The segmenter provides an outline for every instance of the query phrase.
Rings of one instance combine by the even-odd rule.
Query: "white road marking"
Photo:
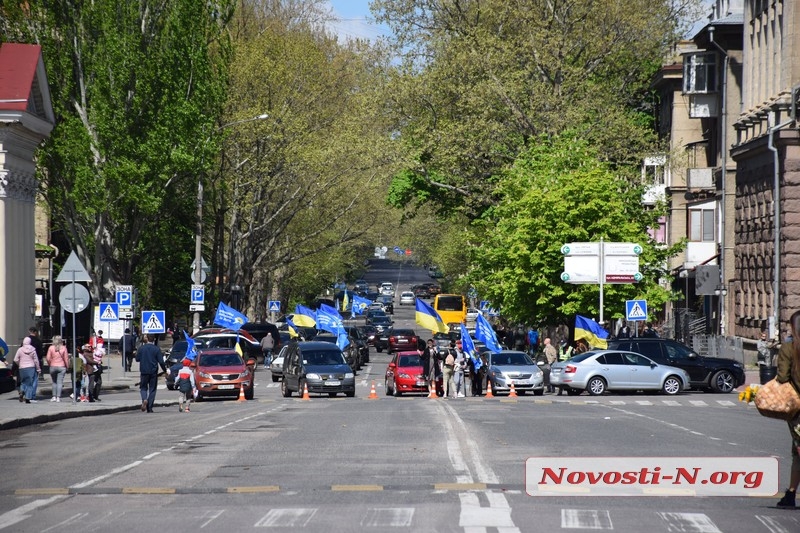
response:
[[[65,495],[58,495],[50,498],[32,501],[17,508],[0,515],[0,529],[4,529],[20,522],[30,517],[30,513],[37,509],[60,501],[68,497]]]
[[[561,529],[597,529],[612,530],[613,526],[611,520],[609,510],[568,509],[561,509]]]
[[[45,533],[51,530],[55,529],[59,529],[64,526],[69,525],[73,523],[77,523],[82,524],[84,519],[89,516],[89,513],[79,513],[70,517],[63,521],[41,531],[41,533]],[[75,529],[83,529],[79,527]],[[71,527],[66,529],[72,529]]]
[[[719,405],[728,407],[737,405],[735,403],[729,400],[718,400],[717,402]]]
[[[661,402],[665,405],[670,406],[681,406],[680,402],[673,400],[664,400]]]
[[[658,515],[667,522],[667,532],[682,533],[688,532],[697,533],[722,533],[706,514],[700,513],[679,513],[659,512]]]
[[[638,400],[635,402],[639,405],[648,406],[652,406],[653,404],[652,402],[645,400]]]
[[[282,509],[272,509],[261,519],[253,527],[305,527],[317,511],[317,509],[291,508],[284,508]]]
[[[690,400],[689,403],[695,406],[708,406],[708,405],[705,401],[699,400]]]
[[[800,530],[800,520],[794,517],[781,517],[781,518],[759,515],[755,515],[756,519],[764,525],[769,531],[769,533],[789,533]],[[781,524],[781,522],[792,522],[791,529],[788,529]]]
[[[406,507],[392,508],[369,508],[361,523],[361,527],[410,527],[414,516],[415,508],[411,507]]]
[[[217,511],[207,511],[203,514],[201,518],[210,517],[200,525],[200,528],[204,528],[214,520],[223,514],[225,510],[221,510]]]

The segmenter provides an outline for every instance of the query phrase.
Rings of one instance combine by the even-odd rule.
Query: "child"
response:
[[[190,412],[189,406],[194,396],[196,388],[194,374],[191,368],[191,361],[185,358],[182,363],[182,367],[178,372],[175,379],[175,387],[179,392],[179,412]]]

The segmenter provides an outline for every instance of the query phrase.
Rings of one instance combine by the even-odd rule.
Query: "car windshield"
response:
[[[178,341],[173,344],[173,345],[171,349],[171,353],[184,353],[187,351],[188,345],[187,341]]]
[[[343,365],[347,364],[341,352],[334,350],[316,350],[318,351],[303,352],[302,357],[306,365]]]
[[[383,303],[391,303],[393,302],[393,298],[390,296],[386,295],[384,296],[380,296],[378,300],[379,301]]]
[[[227,354],[201,354],[199,359],[198,366],[235,366],[244,365],[243,361],[239,355],[235,353],[229,353]]]
[[[387,316],[376,316],[371,319],[373,324],[380,325],[387,325],[391,324],[391,319]]]
[[[408,355],[406,356],[400,356],[398,360],[397,367],[418,367],[422,366],[421,356],[417,355]]]
[[[391,331],[391,335],[396,336],[401,336],[408,337],[415,336],[415,332],[413,330],[407,329],[394,329]]]
[[[533,365],[534,363],[526,353],[501,353],[492,355],[491,364],[504,366],[511,365]]]
[[[332,343],[336,343],[337,341],[337,337],[330,335],[320,335],[315,337],[314,336],[313,341],[319,341]]]
[[[196,348],[207,348],[223,346],[227,345],[226,339],[218,337],[199,337],[195,339],[195,344]]]

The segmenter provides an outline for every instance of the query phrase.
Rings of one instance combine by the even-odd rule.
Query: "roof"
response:
[[[48,125],[42,124],[34,125],[35,129],[48,134],[55,120],[40,46],[33,44],[11,43],[1,43],[0,48],[0,120],[23,122],[29,117],[36,117]]]

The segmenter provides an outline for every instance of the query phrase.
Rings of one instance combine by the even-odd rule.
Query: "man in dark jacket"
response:
[[[162,372],[166,372],[166,368],[162,352],[153,342],[156,336],[148,334],[143,337],[143,344],[137,351],[135,357],[139,364],[140,374],[140,392],[142,400],[141,410],[152,413],[156,394],[157,386],[158,368],[160,365]]]

